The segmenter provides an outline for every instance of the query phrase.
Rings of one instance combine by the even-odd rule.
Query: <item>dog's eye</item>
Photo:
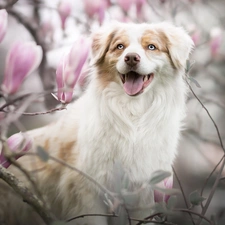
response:
[[[124,45],[120,44],[118,44],[117,47],[117,49],[122,50],[124,47]]]
[[[155,50],[156,49],[155,45],[151,44],[149,46],[148,44],[148,49],[151,50]]]

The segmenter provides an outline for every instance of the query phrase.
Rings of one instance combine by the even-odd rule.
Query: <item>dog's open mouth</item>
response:
[[[123,87],[125,91],[128,95],[133,96],[137,95],[143,92],[144,88],[146,88],[152,81],[154,77],[154,75],[155,74],[151,73],[147,75],[141,75],[133,71],[131,71],[126,74],[120,74],[121,79],[123,83]]]

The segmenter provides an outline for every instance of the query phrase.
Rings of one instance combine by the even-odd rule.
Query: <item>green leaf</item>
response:
[[[165,202],[161,202],[159,203],[155,203],[155,204],[152,209],[154,210],[154,213],[162,213],[166,214],[168,212]]]
[[[176,206],[177,202],[177,196],[171,196],[168,201],[167,204],[167,208],[170,210],[174,208]]]
[[[152,174],[152,175],[149,182],[151,184],[149,185],[153,185],[157,184],[162,181],[166,178],[170,176],[171,176],[171,172],[160,170],[156,171]]]
[[[191,204],[197,206],[195,205],[199,205],[207,198],[202,197],[197,190],[193,191],[191,194],[190,192],[189,199],[191,203]]]
[[[195,63],[195,61],[190,62],[190,60],[186,60],[186,65],[185,72],[188,73],[192,68]]]
[[[186,60],[186,68],[185,69],[186,73],[188,73],[190,68],[190,60]]]
[[[139,199],[139,195],[138,194],[140,193],[134,192],[129,192],[125,190],[122,190],[121,193],[123,199],[126,205],[131,206],[135,207],[133,206],[137,205],[138,199]]]
[[[49,155],[43,147],[39,146],[37,146],[37,150],[36,148],[37,154],[42,161],[47,162],[49,159]]]
[[[192,77],[188,77],[188,79],[196,85],[196,87],[201,88],[201,87],[197,80]]]

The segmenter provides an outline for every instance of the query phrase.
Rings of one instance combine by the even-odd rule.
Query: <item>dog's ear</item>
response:
[[[174,26],[167,23],[163,25],[164,29],[164,33],[167,38],[167,47],[169,51],[170,57],[176,69],[182,69],[186,67],[186,61],[189,57],[189,55],[192,50],[194,46],[194,44],[191,38],[188,34],[183,28]]]
[[[111,25],[107,26],[105,24],[105,26],[94,32],[93,31],[92,38],[92,62],[95,64],[100,64],[104,62],[104,59],[107,52],[108,52],[111,41],[115,35],[114,26]]]

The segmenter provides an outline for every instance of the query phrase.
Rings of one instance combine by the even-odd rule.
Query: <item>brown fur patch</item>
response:
[[[117,82],[118,78],[118,74],[116,70],[116,64],[118,60],[118,59],[123,52],[124,50],[129,44],[129,39],[125,32],[125,30],[121,30],[113,33],[113,36],[110,36],[110,41],[107,45],[104,52],[103,58],[104,58],[98,66],[98,76],[100,83],[101,87],[104,88],[110,83],[113,82]],[[121,44],[125,47],[121,50],[117,48],[118,44]]]
[[[47,151],[49,151],[49,139],[46,139],[44,143],[43,148]]]
[[[95,34],[97,35],[93,38],[92,47],[93,54],[97,57],[98,57],[95,64],[97,65],[101,65],[104,61],[105,56],[108,50],[109,50],[109,46],[111,41],[115,34],[115,31],[112,31],[108,36],[106,40],[104,40],[103,34]],[[98,54],[99,52],[99,56]]]
[[[168,53],[167,43],[168,41],[166,37],[162,32],[158,32],[150,30],[146,30],[143,35],[141,39],[141,44],[145,50],[148,50],[148,45],[151,44],[155,45],[156,46],[156,50],[154,50],[155,53],[159,53],[161,52]]]
[[[68,163],[70,162],[72,158],[74,158],[75,151],[72,150],[74,149],[76,142],[74,141],[70,141],[72,142],[62,143],[60,146],[60,148],[58,154],[58,158]]]
[[[150,52],[157,54],[165,53],[170,61],[171,66],[175,69],[175,66],[169,51],[171,44],[168,38],[163,31],[160,30],[156,31],[149,30],[145,31],[141,39],[141,43],[144,49],[148,50],[148,45],[151,44],[155,45],[156,46],[156,50]]]

